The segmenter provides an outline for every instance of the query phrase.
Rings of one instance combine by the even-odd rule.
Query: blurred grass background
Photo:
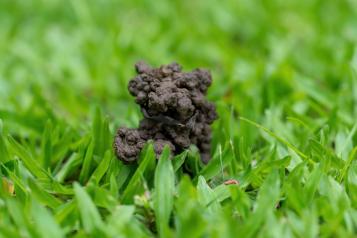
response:
[[[233,178],[240,180],[242,187],[234,201],[244,204],[245,192],[249,194],[253,204],[264,180],[270,186],[275,182],[266,178],[276,166],[280,172],[281,182],[300,165],[305,172],[296,183],[308,183],[310,174],[324,174],[325,180],[316,179],[316,184],[325,184],[329,189],[316,192],[321,195],[343,190],[343,208],[321,211],[317,207],[330,204],[317,195],[300,203],[295,201],[276,217],[262,211],[259,216],[271,220],[265,227],[281,227],[275,233],[300,237],[313,237],[319,234],[344,237],[355,235],[357,222],[356,179],[357,169],[355,162],[357,103],[357,1],[313,0],[294,1],[272,0],[268,1],[230,0],[224,1],[210,0],[184,1],[144,0],[122,1],[84,1],[34,0],[22,1],[0,0],[0,118],[3,122],[4,147],[11,151],[8,160],[2,154],[3,172],[9,178],[7,168],[21,174],[24,167],[17,168],[12,162],[19,148],[10,146],[12,140],[4,137],[9,134],[22,144],[35,159],[46,157],[46,139],[54,128],[52,145],[55,159],[44,167],[54,177],[62,177],[62,185],[69,185],[80,176],[82,186],[104,156],[105,150],[111,148],[111,140],[106,137],[107,144],[93,146],[95,158],[83,168],[80,160],[68,177],[57,174],[72,152],[84,155],[90,149],[91,127],[101,123],[108,126],[112,136],[118,126],[136,126],[141,117],[138,109],[127,90],[127,83],[135,75],[133,66],[139,59],[155,66],[177,61],[187,70],[202,67],[210,69],[214,80],[208,97],[216,103],[221,118],[214,126],[213,151],[216,160],[206,169],[197,169],[193,183],[204,184],[197,176],[202,175],[214,187],[226,179]],[[247,217],[254,208],[245,210],[232,202],[222,209],[231,211],[218,216],[228,224],[239,227],[231,217],[238,213],[237,222],[256,235],[257,229]],[[125,179],[137,168],[132,166],[128,169],[121,164],[116,169],[108,170],[105,183],[97,185],[103,189],[112,186],[111,174],[120,183],[125,184]],[[289,188],[280,193],[279,200],[289,200],[289,190],[293,197],[305,192],[309,185],[304,185],[301,190]],[[254,121],[273,131],[273,138],[250,124],[239,120],[239,115]],[[302,160],[286,143],[286,140],[314,161],[314,166]],[[73,223],[63,225],[60,220],[55,220],[70,234],[80,229],[73,218]],[[308,235],[303,232],[310,223],[316,226]],[[186,236],[185,229],[175,223],[179,234]],[[282,217],[297,225],[287,228]],[[283,163],[275,166],[264,162],[270,160]],[[89,229],[73,234],[92,234]],[[215,234],[197,231],[198,236]],[[182,218],[186,222],[199,214],[193,213],[192,217]],[[76,196],[81,196],[81,188],[76,187]],[[30,186],[25,175],[23,187]],[[282,137],[283,143],[278,143],[276,136]],[[180,177],[176,182],[189,183]],[[103,118],[95,111],[100,107]],[[217,222],[205,221],[203,226]],[[352,180],[344,180],[347,173]],[[291,155],[288,163],[283,159]],[[47,188],[48,193],[57,193]],[[334,189],[327,186],[330,181]],[[64,139],[67,132],[70,139]]]
[[[129,120],[134,105],[126,89],[127,82],[133,77],[133,64],[142,59],[155,66],[177,60],[188,70],[197,67],[211,68],[215,82],[209,96],[216,100],[221,99],[227,105],[232,105],[243,114],[258,118],[269,107],[286,103],[291,108],[304,102],[307,96],[311,83],[326,95],[326,108],[333,108],[336,103],[350,106],[340,108],[352,110],[355,97],[338,97],[328,102],[331,97],[343,95],[353,88],[350,75],[351,64],[355,65],[355,43],[357,36],[356,1],[221,1],[160,1],[153,3],[149,1],[2,1],[0,10],[1,32],[0,55],[1,95],[2,109],[14,111],[25,111],[34,106],[41,111],[45,105],[35,104],[36,94],[40,94],[51,108],[75,123],[80,118],[85,118],[93,104],[98,104],[118,120],[118,112],[122,116],[121,120]],[[355,113],[346,119],[350,124]]]

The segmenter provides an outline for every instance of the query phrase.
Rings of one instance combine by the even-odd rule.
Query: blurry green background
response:
[[[80,123],[94,104],[98,104],[118,123],[136,120],[134,104],[126,89],[127,83],[134,75],[133,64],[139,60],[144,60],[155,66],[175,61],[180,62],[187,71],[199,66],[210,69],[214,77],[214,85],[210,91],[210,98],[233,107],[243,115],[257,120],[268,108],[278,105],[303,113],[310,111],[306,102],[309,96],[322,103],[324,108],[332,109],[340,105],[345,122],[350,124],[356,116],[356,86],[352,87],[350,66],[356,67],[357,61],[355,47],[357,36],[357,2],[325,0],[305,1],[211,1],[59,1],[12,1],[2,0],[0,4],[0,109],[17,113],[41,114],[48,107],[62,117],[74,123]],[[38,94],[43,99],[44,103],[38,103]]]
[[[297,1],[275,0],[184,0],[180,1],[148,0],[119,1],[89,0],[0,0],[0,175],[15,186],[16,197],[10,197],[0,189],[0,236],[49,237],[50,231],[54,234],[81,237],[98,237],[112,234],[135,237],[156,234],[157,227],[161,236],[194,237],[233,237],[237,234],[249,237],[353,237],[357,232],[357,167],[355,159],[357,151],[357,0],[303,0]],[[135,76],[134,65],[140,59],[154,66],[177,61],[188,71],[198,67],[210,68],[214,81],[208,93],[209,99],[216,103],[220,118],[213,126],[212,161],[207,167],[198,166],[198,156],[188,156],[181,168],[180,159],[173,160],[175,174],[167,175],[172,163],[164,162],[156,169],[152,165],[124,165],[111,154],[111,144],[116,128],[123,126],[136,127],[141,117],[139,109],[127,90],[128,81]],[[221,184],[228,179],[237,179],[241,184],[230,189]],[[167,216],[160,216],[161,208],[155,203],[170,200],[163,213]],[[175,194],[166,194],[167,182],[171,181]],[[192,169],[191,180],[183,175],[182,169]],[[170,218],[170,228],[161,229]],[[146,155],[147,161],[154,155],[149,151]],[[248,123],[241,116],[260,124]],[[78,181],[79,185],[72,186],[73,181]]]

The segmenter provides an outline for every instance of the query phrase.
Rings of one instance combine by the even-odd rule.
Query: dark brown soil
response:
[[[215,105],[207,100],[205,96],[208,88],[211,84],[212,79],[209,71],[202,69],[196,69],[191,72],[182,72],[180,64],[174,63],[156,68],[152,68],[143,62],[138,62],[135,66],[138,75],[129,82],[128,90],[135,98],[136,103],[140,105],[142,113],[144,117],[141,121],[138,129],[120,128],[117,133],[114,144],[115,151],[118,158],[125,162],[131,162],[137,159],[140,151],[148,140],[153,140],[156,154],[160,154],[166,144],[175,155],[188,148],[191,144],[195,144],[201,152],[201,160],[206,164],[210,159],[210,152],[211,130],[210,126],[217,117]]]

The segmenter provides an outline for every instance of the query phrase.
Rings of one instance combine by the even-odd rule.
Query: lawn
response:
[[[156,0],[111,1],[79,0],[0,0],[0,237],[212,237],[357,237],[357,2],[353,0],[306,0],[294,1],[272,0],[181,0],[174,1]],[[134,65],[139,60],[158,66],[176,61],[187,71],[200,67],[209,69],[213,76],[213,83],[208,92],[208,99],[216,103],[219,119],[213,124],[212,159],[208,165],[202,165],[195,146],[174,157],[165,149],[157,161],[151,143],[143,149],[138,163],[124,164],[114,156],[112,146],[115,133],[120,126],[136,127],[143,116],[126,88],[129,80],[135,76]]]

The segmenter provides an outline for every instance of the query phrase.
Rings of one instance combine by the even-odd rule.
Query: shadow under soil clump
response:
[[[137,160],[140,152],[148,140],[153,140],[155,152],[158,156],[162,151],[166,144],[174,154],[178,154],[189,147],[192,144],[196,145],[200,152],[202,162],[207,163],[210,159],[210,152],[211,130],[210,126],[217,117],[216,109],[214,104],[208,101],[205,97],[208,87],[211,85],[212,79],[210,72],[203,69],[196,69],[191,72],[182,72],[181,66],[176,63],[162,66],[158,68],[153,68],[143,62],[138,62],[135,66],[138,75],[129,82],[128,90],[135,98],[136,103],[140,105],[141,111],[144,117],[140,123],[139,128],[135,129],[131,128],[119,128],[115,137],[114,146],[115,151],[118,158],[125,162],[131,162]]]

